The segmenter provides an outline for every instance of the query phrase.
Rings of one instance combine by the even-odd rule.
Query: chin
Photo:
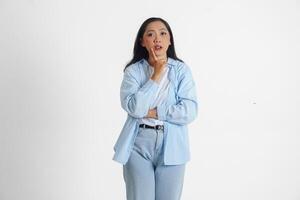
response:
[[[158,53],[157,56],[167,56],[166,53],[167,52],[160,52],[162,53]]]

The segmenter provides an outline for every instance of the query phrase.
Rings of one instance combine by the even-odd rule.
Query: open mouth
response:
[[[162,48],[163,47],[159,45],[155,45],[154,48],[154,50],[161,50]]]

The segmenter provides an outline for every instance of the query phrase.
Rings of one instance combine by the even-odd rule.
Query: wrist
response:
[[[160,75],[156,74],[153,74],[151,77],[151,79],[157,83],[161,82],[160,81]]]

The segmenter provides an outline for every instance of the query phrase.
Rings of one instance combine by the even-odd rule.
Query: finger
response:
[[[151,48],[151,55],[155,61],[157,61],[157,57],[156,56],[153,48]]]
[[[153,57],[156,62],[158,59],[155,53],[153,48],[151,48],[152,57]]]
[[[161,62],[161,64],[166,64],[167,62],[167,60],[166,59],[162,59]]]

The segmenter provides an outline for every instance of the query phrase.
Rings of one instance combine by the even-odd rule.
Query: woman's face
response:
[[[165,25],[160,21],[155,21],[148,24],[142,38],[141,39],[141,45],[147,49],[149,55],[150,55],[151,49],[152,47],[157,57],[166,57],[166,53],[170,44],[170,35]]]

